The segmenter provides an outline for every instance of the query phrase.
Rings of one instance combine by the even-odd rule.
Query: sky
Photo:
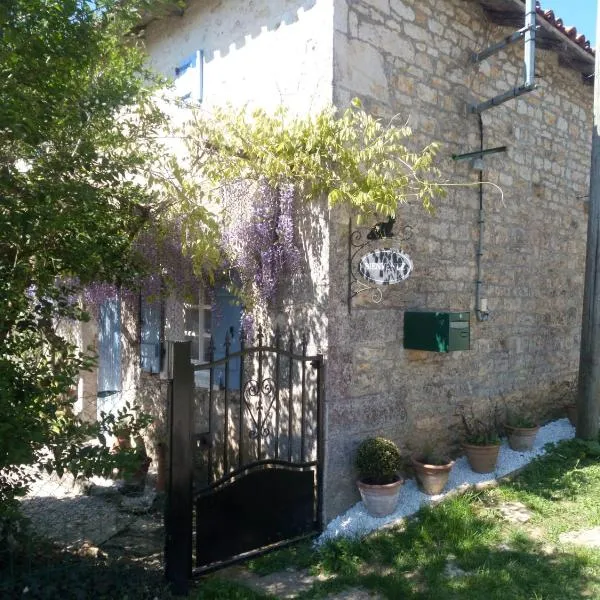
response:
[[[541,0],[542,9],[549,10],[553,10],[556,16],[562,18],[565,26],[575,26],[579,32],[584,34],[591,42],[595,47],[595,33],[597,0]]]

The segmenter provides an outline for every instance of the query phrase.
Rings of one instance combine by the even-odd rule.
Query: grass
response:
[[[574,440],[557,445],[545,456],[535,460],[516,478],[490,490],[469,493],[449,499],[435,507],[424,508],[403,526],[379,532],[361,540],[340,540],[326,544],[317,553],[307,544],[253,560],[248,568],[258,575],[289,568],[305,569],[322,576],[310,589],[299,594],[299,598],[325,598],[340,591],[358,587],[376,593],[382,598],[416,600],[565,600],[600,597],[600,550],[583,548],[561,543],[558,536],[564,532],[600,526],[600,445]],[[524,523],[507,520],[500,509],[510,502],[520,502],[531,512],[530,519]]]

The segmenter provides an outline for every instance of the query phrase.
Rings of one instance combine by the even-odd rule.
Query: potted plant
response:
[[[123,473],[124,484],[121,492],[127,494],[140,494],[144,492],[149,466],[152,461],[147,453],[145,443],[142,436],[138,435],[135,439],[135,447],[130,449],[131,457],[131,461],[124,466]]]
[[[359,477],[357,484],[364,504],[369,514],[376,517],[381,517],[391,514],[396,508],[401,485],[403,481],[398,472],[402,465],[401,455],[396,444],[391,440],[381,437],[375,437],[364,440],[359,446],[356,453],[355,464]]]
[[[126,402],[123,407],[112,413],[101,413],[101,432],[99,439],[104,444],[108,435],[115,440],[112,447],[112,452],[115,457],[113,474],[124,479],[125,483],[122,489],[123,492],[128,493],[143,492],[151,459],[148,455],[142,434],[153,421],[153,417],[139,406]]]
[[[433,451],[428,450],[422,453],[411,456],[411,462],[414,469],[417,481],[421,490],[428,495],[437,495],[441,493],[445,486],[448,480],[450,472],[454,463],[449,457],[437,453]]]
[[[466,435],[463,445],[469,464],[472,470],[478,473],[489,473],[495,470],[500,448],[500,443],[497,407],[494,407],[487,415],[481,418],[474,417],[473,410],[468,418],[462,410],[461,415]]]
[[[527,416],[523,415],[516,415],[509,412],[507,418],[504,428],[507,435],[510,448],[516,451],[531,451],[538,431],[539,431],[539,426],[534,420]]]
[[[116,439],[116,445],[118,448],[125,449],[131,448],[131,436],[133,432],[130,422],[127,418],[119,418],[115,424],[113,432],[114,436]]]

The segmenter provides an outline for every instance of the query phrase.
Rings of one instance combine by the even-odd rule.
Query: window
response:
[[[154,374],[160,373],[162,364],[162,343],[163,334],[162,330],[163,320],[163,305],[161,300],[149,298],[141,294],[140,299],[140,366],[143,371]]]
[[[98,396],[103,397],[115,394],[121,390],[121,325],[120,300],[117,298],[104,301],[100,306],[98,341]]]
[[[203,71],[204,55],[203,50],[197,50],[195,53],[179,63],[175,70],[175,78],[174,83],[177,96],[180,100],[201,103],[203,98]]]
[[[198,304],[184,304],[184,331],[185,339],[191,341],[191,354],[192,360],[195,364],[206,363],[210,361],[210,342],[212,337],[214,348],[213,360],[219,360],[225,356],[225,341],[228,334],[230,341],[230,353],[238,352],[241,348],[239,336],[241,313],[241,308],[234,297],[224,288],[217,288],[214,293],[214,308],[210,303],[208,298],[200,292]],[[239,385],[240,369],[240,358],[238,357],[229,361],[228,378],[227,385],[228,389],[237,389]],[[214,368],[213,375],[213,386],[223,390],[226,386],[224,365]],[[210,383],[210,372],[206,371],[195,371],[195,379],[196,387],[208,388]]]
[[[208,362],[210,359],[210,343],[212,328],[212,307],[202,290],[199,295],[199,299],[198,304],[184,304],[184,331],[185,339],[191,341],[191,357],[193,362],[198,363]]]

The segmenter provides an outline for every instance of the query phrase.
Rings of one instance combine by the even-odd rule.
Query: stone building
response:
[[[195,0],[183,11],[142,25],[151,65],[174,79],[176,87],[208,110],[227,101],[273,108],[282,102],[301,114],[331,104],[345,108],[355,96],[377,117],[406,120],[412,129],[414,148],[440,142],[439,166],[449,186],[430,217],[416,203],[399,207],[395,237],[385,242],[409,253],[415,269],[405,282],[381,287],[381,301],[369,290],[349,297],[349,213],[316,206],[298,220],[306,261],[305,275],[280,306],[275,321],[309,331],[311,348],[325,356],[326,371],[324,405],[325,447],[324,513],[327,521],[357,501],[351,455],[359,441],[374,434],[394,439],[406,455],[430,445],[454,451],[462,433],[460,407],[483,414],[496,404],[528,409],[541,421],[558,415],[572,393],[578,365],[585,254],[593,92],[591,79],[595,57],[587,41],[538,7],[535,89],[479,114],[469,108],[523,84],[523,43],[512,43],[482,62],[472,62],[471,53],[490,47],[524,25],[524,2],[518,0],[311,0]],[[469,350],[439,352],[405,348],[404,323],[406,311],[468,312]],[[122,359],[123,388],[161,400],[161,380]],[[138,355],[135,310],[122,336],[124,354]],[[464,154],[505,147],[499,152],[467,161]],[[413,232],[409,239],[400,239],[406,225]]]

